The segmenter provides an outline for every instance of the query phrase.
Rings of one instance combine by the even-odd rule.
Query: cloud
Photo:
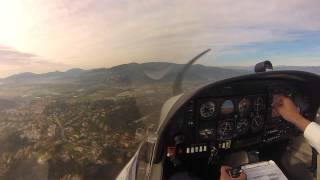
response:
[[[51,61],[45,60],[42,58],[34,54],[21,52],[9,47],[3,46],[0,45],[0,70],[1,68],[0,77],[2,77],[7,76],[14,73],[27,72],[25,71],[39,72],[43,72],[59,70],[70,68],[68,65],[60,63],[55,63]]]
[[[5,23],[0,31],[0,43],[10,46],[25,52],[32,52],[59,63],[64,63],[87,68],[106,66],[111,66],[132,61],[142,62],[162,59],[163,61],[183,62],[197,53],[207,48],[212,48],[215,55],[207,57],[214,58],[224,56],[239,50],[238,46],[258,46],[269,43],[293,42],[300,39],[305,39],[304,34],[309,33],[320,34],[320,0],[271,0],[267,1],[245,0],[240,1],[228,0],[201,0],[197,1],[191,0],[141,0],[137,1],[121,0],[54,0],[50,1],[34,0],[25,1],[21,6],[21,1],[11,0],[12,8],[6,11],[6,4],[0,4],[0,19],[4,17],[19,17]],[[279,51],[283,49],[288,44],[283,44]],[[242,49],[245,54],[247,49]],[[252,52],[253,47],[248,52]],[[234,61],[233,63],[243,63]]]
[[[219,53],[226,49],[241,45],[246,45],[262,43],[276,43],[285,41],[289,42],[303,37],[304,32],[319,32],[320,28],[320,16],[319,1],[302,1],[294,0],[278,1],[274,0],[268,1],[252,1],[247,0],[243,1],[149,1],[129,2],[113,7],[112,11],[103,15],[105,21],[112,25],[111,30],[106,32],[111,37],[99,38],[94,47],[109,44],[108,48],[113,50],[114,54],[123,59],[139,59],[143,61],[156,58],[167,59],[179,59],[183,60],[202,49],[209,48],[213,48],[215,53]],[[120,54],[126,52],[127,56]],[[108,29],[107,27],[101,30]]]
[[[21,66],[29,64],[35,60],[36,59],[38,59],[38,56],[34,55],[35,54],[20,52],[8,47],[2,46],[0,46],[0,60],[1,64],[12,65],[21,65]]]

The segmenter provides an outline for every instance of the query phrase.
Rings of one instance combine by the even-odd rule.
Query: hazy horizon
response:
[[[6,76],[0,76],[0,79],[4,79],[14,75],[25,73],[42,74],[53,72],[66,72],[70,70],[77,69],[85,70],[104,69],[104,68],[107,69],[122,65],[128,64],[132,64],[155,63],[172,63],[179,64],[183,64],[185,63],[180,63],[161,61],[152,61],[148,62],[144,62],[140,63],[136,62],[130,62],[113,66],[109,67],[102,67],[88,68],[72,67],[62,70],[54,70],[45,72],[41,72],[27,71],[16,73],[10,74]],[[242,65],[244,66],[238,65],[240,66],[234,65],[229,65],[225,66],[219,65],[218,66],[212,65],[208,65],[200,63],[195,63],[195,65],[202,65],[210,67],[215,67],[229,69],[250,70],[248,71],[252,70],[253,73],[253,68],[255,64],[246,66]],[[281,65],[274,65],[274,68],[279,67],[297,67],[295,68],[304,67],[319,67],[320,69],[320,65],[318,66],[308,66],[290,65],[283,65],[279,64]]]

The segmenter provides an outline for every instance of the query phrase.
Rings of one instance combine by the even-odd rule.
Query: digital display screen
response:
[[[221,106],[221,113],[224,114],[229,114],[234,112],[234,104],[231,100],[227,100],[223,102]]]

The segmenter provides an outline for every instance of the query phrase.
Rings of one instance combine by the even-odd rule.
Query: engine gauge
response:
[[[258,112],[262,110],[264,105],[264,101],[262,97],[259,97],[255,100],[254,105],[254,109],[257,113]]]
[[[241,118],[237,121],[236,126],[236,131],[238,135],[242,135],[246,133],[249,128],[249,120],[246,118]]]
[[[216,110],[216,104],[213,102],[209,101],[205,103],[203,103],[200,107],[200,113],[201,117],[207,118],[213,116]]]
[[[225,121],[221,122],[218,126],[218,131],[219,139],[221,140],[232,139],[234,126],[232,122],[230,121]]]
[[[239,102],[238,107],[238,109],[241,114],[244,114],[248,112],[251,104],[249,100],[250,99],[244,98]]]
[[[264,124],[264,121],[262,117],[263,116],[257,115],[253,117],[251,124],[251,128],[253,132],[257,132],[261,130]]]

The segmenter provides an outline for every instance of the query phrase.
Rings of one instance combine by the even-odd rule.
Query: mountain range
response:
[[[1,79],[0,80],[0,84],[37,84],[72,83],[82,83],[86,84],[107,83],[125,84],[132,83],[138,83],[136,84],[147,83],[160,82],[173,81],[184,66],[183,64],[168,63],[162,62],[152,62],[148,63],[133,63],[120,65],[110,68],[103,68],[87,70],[81,69],[71,69],[64,72],[58,71],[39,74],[28,72],[17,74]],[[246,74],[253,73],[253,67],[230,66],[224,67],[215,67],[196,64],[197,65],[192,65],[185,75],[184,79],[187,81],[198,81],[219,80],[235,76]],[[320,66],[276,66],[274,70],[297,70],[306,71],[318,74],[320,74]]]
[[[320,66],[290,66],[281,65],[277,66],[274,66],[274,70],[276,71],[281,70],[293,70],[304,71],[313,73],[318,74],[320,74]],[[245,70],[253,72],[254,70],[254,66],[224,66],[224,68],[230,69]]]
[[[109,68],[103,68],[87,70],[81,69],[73,69],[63,72],[58,71],[40,74],[37,74],[29,72],[16,74],[0,80],[1,84],[30,84],[63,83],[84,83],[86,84],[95,83],[145,83],[160,82],[173,81],[184,66],[185,65],[172,63],[154,62],[150,63],[144,63],[140,64],[136,63],[125,64]],[[239,75],[251,73],[249,71],[245,70],[232,69],[199,65],[193,65],[185,75],[185,80],[198,81],[217,80]]]

